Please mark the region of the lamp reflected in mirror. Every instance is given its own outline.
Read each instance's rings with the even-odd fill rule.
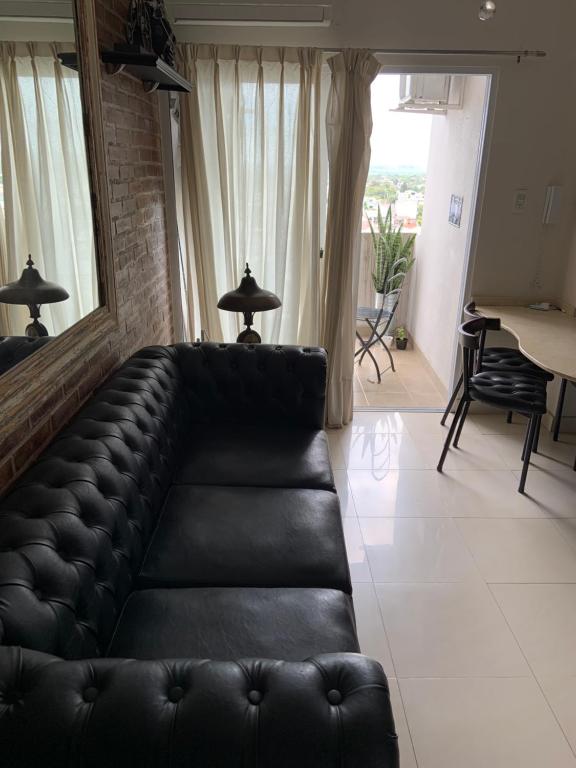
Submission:
[[[19,280],[0,287],[0,304],[24,305],[28,307],[32,321],[25,329],[26,336],[34,338],[45,337],[49,335],[45,326],[39,321],[41,305],[61,302],[69,298],[68,292],[62,287],[55,283],[49,282],[43,279],[35,266],[30,254],[26,266]]]

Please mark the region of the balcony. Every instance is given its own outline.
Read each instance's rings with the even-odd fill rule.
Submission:
[[[396,350],[392,341],[390,346],[395,362],[396,372],[386,369],[389,363],[386,353],[381,347],[375,346],[372,350],[383,373],[381,383],[377,384],[374,366],[371,360],[366,356],[361,365],[356,364],[354,383],[354,407],[403,408],[439,408],[444,407],[446,399],[445,389],[419,349],[415,348],[410,337],[408,348],[402,351]],[[370,233],[362,233],[358,297],[358,306],[375,306],[380,298],[374,291],[372,280],[374,257]],[[411,287],[417,268],[417,261],[405,282],[402,295],[390,331],[403,324],[411,337],[410,318]],[[361,321],[357,326],[358,331],[363,335],[369,334],[369,328]],[[417,257],[418,243],[417,239],[415,252]]]

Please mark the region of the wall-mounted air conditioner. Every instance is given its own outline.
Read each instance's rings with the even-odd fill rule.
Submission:
[[[269,27],[278,26],[300,27],[311,26],[329,26],[332,18],[332,4],[325,4],[307,3],[303,4],[257,3],[176,3],[170,6],[175,25],[244,26],[265,26]]]
[[[447,110],[461,109],[463,102],[465,76],[459,75],[427,74],[408,74],[400,76],[400,84],[399,105],[392,111],[419,112],[430,114],[446,114]]]

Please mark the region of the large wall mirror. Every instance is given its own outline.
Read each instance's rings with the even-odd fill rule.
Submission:
[[[0,377],[57,338],[99,307],[103,297],[94,231],[91,186],[82,95],[83,89],[78,69],[82,64],[77,48],[73,3],[50,0],[0,0]]]

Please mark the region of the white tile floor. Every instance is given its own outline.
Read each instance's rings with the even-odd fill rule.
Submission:
[[[503,416],[474,416],[467,422],[459,450],[451,451],[442,476],[435,469],[445,431],[439,425],[440,414],[361,412],[347,429],[328,433],[337,484],[341,499],[362,650],[382,663],[390,679],[403,768],[576,768],[576,473],[570,469],[576,453],[576,435],[562,435],[558,445],[543,433],[540,452],[529,472],[525,497],[516,492],[524,424],[507,425]]]

